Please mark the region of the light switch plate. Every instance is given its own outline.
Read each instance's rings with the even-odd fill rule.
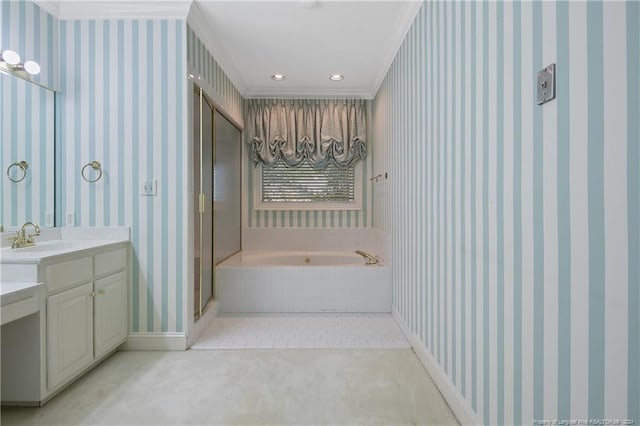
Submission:
[[[555,81],[555,63],[549,65],[538,72],[537,77],[537,104],[541,105],[555,98],[556,94]]]
[[[157,194],[157,180],[143,180],[141,184],[141,195],[144,196],[156,196]]]

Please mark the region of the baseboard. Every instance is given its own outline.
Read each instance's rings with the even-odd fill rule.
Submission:
[[[130,333],[126,342],[118,349],[126,351],[182,351],[187,349],[187,336],[183,333]]]
[[[421,362],[456,416],[461,425],[481,425],[482,422],[453,383],[449,377],[433,357],[422,340],[410,330],[406,323],[395,309],[392,309],[392,315],[412,345],[415,352]]]

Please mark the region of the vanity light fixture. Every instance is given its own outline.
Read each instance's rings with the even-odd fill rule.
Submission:
[[[32,75],[36,75],[40,73],[41,69],[38,63],[34,61],[29,60],[24,63],[24,68],[26,72]]]
[[[271,77],[272,80],[278,81],[282,81],[286,79],[286,77],[282,74],[273,74]]]
[[[0,70],[4,70],[18,75],[29,80],[31,76],[40,74],[41,69],[38,63],[34,61],[28,60],[21,64],[21,56],[16,52],[8,49],[6,50],[0,51]]]
[[[333,81],[340,81],[344,79],[344,76],[341,74],[333,74],[328,78]]]
[[[20,59],[21,59],[18,53],[14,51],[10,50],[3,50],[1,56],[1,60],[7,64],[13,66],[17,65],[20,63]]]

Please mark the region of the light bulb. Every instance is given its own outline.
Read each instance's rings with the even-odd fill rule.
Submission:
[[[41,69],[39,65],[39,64],[34,61],[29,60],[24,63],[24,68],[28,73],[32,75],[36,75],[40,73]]]
[[[271,76],[272,79],[276,81],[281,81],[285,79],[286,77],[282,74],[275,74]]]
[[[335,81],[340,81],[344,79],[344,76],[341,74],[333,74],[330,76],[330,80]]]
[[[20,63],[20,59],[21,59],[18,53],[14,51],[10,50],[6,50],[2,51],[2,60],[8,64],[11,65],[16,65]]]

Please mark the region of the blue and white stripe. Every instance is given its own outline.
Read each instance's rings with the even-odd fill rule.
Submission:
[[[133,250],[131,293],[132,332],[180,332],[185,330],[184,284],[187,278],[185,244],[187,233],[186,214],[187,204],[185,175],[189,169],[186,164],[186,144],[188,127],[186,123],[186,25],[184,20],[168,19],[139,20],[115,19],[111,20],[60,20],[60,95],[57,99],[57,138],[59,150],[59,173],[61,193],[58,209],[63,212],[74,211],[77,226],[131,226]],[[103,178],[94,184],[87,183],[79,177],[82,166],[92,160],[101,161],[104,172]],[[157,179],[159,192],[156,197],[140,197],[140,181]]]
[[[32,81],[55,90],[58,86],[57,81],[57,42],[58,33],[57,19],[32,2],[24,0],[0,2],[0,50],[13,50],[19,53],[23,62],[30,59],[35,61],[41,66],[41,73],[31,77]]]
[[[640,163],[640,8],[637,2],[484,2],[424,3],[373,102],[374,169],[390,170],[389,190],[375,192],[373,226],[391,235],[394,255],[394,308],[424,344],[470,408],[484,424],[528,424],[534,419],[640,419],[640,175],[637,168]],[[557,99],[542,106],[535,105],[535,80],[538,69],[556,62]]]
[[[54,100],[54,92],[13,76],[1,74],[0,79],[0,157],[0,166],[2,170],[2,191],[0,199],[1,224],[6,227],[17,227],[27,221],[34,221],[44,227],[47,213],[53,214],[54,210]],[[29,164],[22,182],[11,182],[5,174],[11,163],[25,161]],[[16,177],[20,177],[23,174],[13,167]]]
[[[191,26],[187,25],[187,61],[192,70],[212,88],[215,93],[208,93],[209,96],[221,101],[219,107],[229,116],[239,120],[243,116],[244,100],[240,93],[201,40]]]
[[[54,211],[54,191],[53,187],[54,175],[53,161],[54,157],[53,131],[54,127],[54,92],[27,83],[16,78],[3,75],[0,84],[0,98],[2,114],[0,118],[0,143],[2,155],[0,162],[3,171],[2,192],[0,198],[2,217],[0,222],[5,226],[17,226],[31,219],[42,225],[46,225],[45,214]],[[41,74],[32,77],[32,81],[51,89],[56,89],[57,23],[54,17],[33,3],[26,1],[5,2],[0,3],[0,50],[8,49],[17,51],[23,60],[36,60],[41,66]],[[8,166],[12,163],[25,160],[29,165],[25,181],[11,184],[4,174]]]
[[[627,127],[626,140],[627,144],[626,167],[628,236],[640,236],[640,189],[637,184],[640,180],[640,170],[637,166],[640,162],[640,120],[640,79],[636,77],[640,74],[640,43],[633,43],[628,41],[640,40],[640,2],[626,4],[626,70],[627,92],[626,119]],[[640,306],[640,238],[628,238],[628,275],[627,312],[628,316],[627,403],[628,418],[640,419],[640,361],[640,332]]]

